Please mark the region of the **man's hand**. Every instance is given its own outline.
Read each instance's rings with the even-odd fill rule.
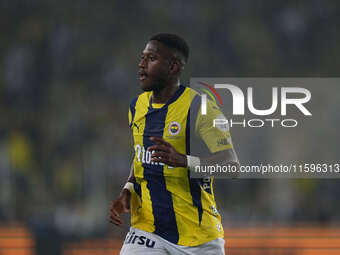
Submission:
[[[148,151],[154,151],[151,156],[151,161],[156,162],[161,162],[169,166],[176,167],[187,167],[187,160],[186,155],[181,154],[175,150],[175,149],[170,143],[166,142],[163,138],[157,137],[150,137],[150,140],[156,143],[156,145],[151,145],[153,146],[148,147]]]
[[[125,189],[124,188],[120,196],[117,200],[111,202],[110,213],[110,222],[115,225],[120,226],[124,223],[123,222],[120,217],[121,213],[129,213],[130,211],[130,205],[129,207],[130,202],[131,194],[129,190]]]

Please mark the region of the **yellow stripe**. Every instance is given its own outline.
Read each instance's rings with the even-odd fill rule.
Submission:
[[[137,160],[138,155],[135,153],[134,164],[134,173],[136,180],[141,186],[142,197],[142,201],[134,201],[133,208],[131,220],[131,226],[150,232],[154,232],[154,217],[153,217],[151,200],[148,188],[147,187],[147,181],[143,179],[144,172],[144,168],[142,166],[142,161]],[[132,126],[134,141],[135,148],[139,145],[140,153],[139,157],[142,158],[143,138],[144,131],[145,125],[145,116],[148,110],[149,102],[150,102],[151,92],[147,92],[140,95],[136,103],[136,113],[134,118],[134,122],[139,128]]]
[[[137,152],[134,159],[134,173],[135,177],[139,178],[143,178],[144,170],[142,166],[142,162],[141,160],[137,161],[138,155],[140,159],[142,156],[143,141],[143,137],[145,126],[145,116],[148,110],[149,102],[151,96],[151,92],[147,93],[144,93],[140,95],[136,103],[136,111],[133,123],[132,124],[133,136],[134,140],[135,152]],[[136,148],[139,144],[140,148]]]

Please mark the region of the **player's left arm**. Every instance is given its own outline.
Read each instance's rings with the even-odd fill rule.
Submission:
[[[207,114],[201,114],[201,109],[199,109],[195,126],[195,135],[200,138],[208,149],[209,153],[201,151],[196,149],[196,153],[203,155],[209,155],[205,157],[204,156],[196,157],[199,155],[189,157],[189,168],[194,170],[199,161],[199,165],[208,166],[214,166],[218,165],[223,166],[233,167],[233,171],[229,171],[225,173],[228,177],[237,178],[240,166],[239,161],[232,142],[230,130],[228,121],[225,117],[220,109],[215,103],[208,99],[207,106]]]

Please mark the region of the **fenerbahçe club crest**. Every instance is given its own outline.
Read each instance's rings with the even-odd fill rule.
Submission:
[[[179,123],[175,121],[174,121],[170,123],[168,130],[171,135],[177,135],[179,133],[181,128]]]

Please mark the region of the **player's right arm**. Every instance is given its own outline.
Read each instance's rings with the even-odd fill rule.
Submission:
[[[126,185],[123,188],[118,198],[115,200],[111,202],[110,213],[110,222],[115,225],[119,226],[123,224],[123,222],[120,216],[123,213],[128,213],[130,212],[130,208],[131,190],[133,186],[135,179],[133,171],[133,162],[131,165],[130,174],[127,181]]]
[[[135,183],[134,170],[134,164],[133,160],[132,160],[129,177],[125,185],[121,191],[119,197],[115,200],[111,202],[110,211],[110,221],[111,223],[119,226],[123,224],[123,222],[120,216],[123,213],[130,213],[130,205],[131,193],[133,189],[133,184]],[[128,119],[130,128],[132,127],[133,117],[133,115],[131,109],[133,109],[133,104],[136,100],[135,98],[130,105],[130,107],[128,113]],[[133,137],[131,135],[131,141],[133,141]]]

